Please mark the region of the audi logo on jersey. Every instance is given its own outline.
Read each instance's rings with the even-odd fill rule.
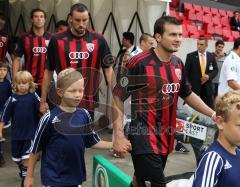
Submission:
[[[45,47],[35,47],[32,49],[33,53],[46,53],[47,52],[47,48]]]
[[[2,42],[0,42],[0,47],[3,47],[4,45],[4,43]]]
[[[72,61],[73,60],[88,59],[89,57],[89,53],[87,52],[71,52],[69,53],[69,57]]]
[[[166,83],[168,84],[163,84],[162,89],[162,93],[166,94],[170,93],[174,93],[179,92],[180,86],[180,84],[178,83]]]

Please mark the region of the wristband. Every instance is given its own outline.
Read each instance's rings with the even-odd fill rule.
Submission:
[[[216,116],[216,112],[213,112],[211,116],[211,119],[214,120]]]

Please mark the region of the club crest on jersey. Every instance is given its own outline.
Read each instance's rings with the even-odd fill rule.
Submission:
[[[7,40],[7,38],[2,36],[1,39],[3,43],[4,41],[4,44]]]
[[[92,52],[94,49],[94,44],[92,43],[87,43],[86,45],[89,52]]]
[[[177,68],[175,69],[175,73],[178,78],[178,80],[181,80],[182,76],[180,75],[182,74],[181,69]]]
[[[46,47],[47,46],[49,45],[49,40],[45,40]]]

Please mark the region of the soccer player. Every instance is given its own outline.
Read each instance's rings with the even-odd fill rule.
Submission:
[[[110,149],[112,146],[112,142],[107,142],[100,140],[99,136],[91,129],[91,117],[86,109],[78,107],[84,94],[84,80],[81,73],[72,68],[68,68],[59,73],[57,79],[57,92],[61,99],[60,105],[44,115],[41,119],[31,149],[31,153],[29,165],[25,182],[25,187],[34,187],[34,180],[33,175],[36,162],[40,151],[42,151],[41,170],[41,174],[42,184],[45,186],[77,187],[83,183],[86,179],[86,171],[84,157],[85,148],[93,147],[94,148],[103,148]]]
[[[107,85],[111,87],[111,80],[113,71],[112,67],[112,58],[110,50],[106,41],[102,35],[94,31],[88,29],[89,18],[89,14],[88,10],[86,6],[80,3],[75,4],[71,7],[69,20],[71,24],[71,28],[64,32],[57,34],[53,36],[49,44],[48,49],[48,62],[44,74],[44,79],[42,88],[41,105],[41,111],[46,113],[47,105],[46,101],[49,84],[52,78],[54,69],[58,73],[63,70],[69,67],[76,68],[81,72],[85,80],[86,78],[85,84],[84,95],[80,106],[83,107],[89,111],[92,118],[94,117],[94,110],[98,105],[98,92],[100,81],[100,71],[102,68],[106,79]]]
[[[234,44],[233,49],[230,53],[225,59],[221,70],[219,80],[218,94],[219,96],[229,91],[238,90],[240,89],[240,38],[239,38],[234,41]]]
[[[234,187],[239,186],[240,182],[240,169],[239,165],[240,161],[240,151],[238,147],[240,146],[240,130],[239,126],[240,118],[240,93],[236,91],[232,91],[220,96],[216,99],[216,122],[218,129],[218,137],[208,149],[205,154],[201,160],[197,169],[195,173],[194,178],[193,187],[221,187],[225,186],[230,187]]]
[[[113,91],[115,99],[117,103],[118,117],[114,122],[115,141],[119,142],[123,142],[125,138],[122,131],[123,112],[123,101],[131,95],[131,121],[129,129],[129,138],[132,145],[132,150],[131,154],[137,180],[138,187],[144,187],[148,186],[155,187],[165,186],[165,179],[163,171],[167,160],[168,155],[172,152],[174,143],[175,128],[176,122],[176,113],[178,96],[181,96],[185,101],[188,104],[196,110],[208,116],[214,116],[215,112],[210,108],[195,94],[191,90],[185,76],[183,63],[179,58],[173,55],[180,47],[182,36],[182,26],[179,20],[173,17],[166,16],[156,20],[154,27],[154,35],[157,42],[157,47],[146,51],[132,58],[127,64],[127,72],[119,81]],[[126,145],[118,146],[127,149]],[[116,146],[114,150],[118,151]]]
[[[17,48],[15,49],[14,54],[15,57],[13,63],[13,78],[20,69],[20,61],[22,56],[24,55],[25,63],[23,69],[29,71],[32,75],[34,79],[34,82],[38,84],[36,91],[40,96],[41,94],[41,89],[43,78],[44,71],[45,67],[45,64],[47,60],[47,48],[51,35],[50,33],[45,31],[44,29],[46,18],[46,14],[44,10],[40,9],[36,8],[38,9],[33,9],[31,12],[31,17],[32,27],[30,31],[21,35],[18,40],[17,44]]]
[[[8,70],[8,64],[6,62],[0,61],[0,114],[3,110],[3,108],[6,101],[10,96],[12,94],[12,90],[10,81],[7,79],[6,78]],[[3,167],[5,163],[4,156],[3,158],[2,146],[2,142],[3,138],[2,131],[3,126],[1,123],[0,128],[0,161],[0,167]]]
[[[34,137],[35,132],[37,128],[37,126],[39,119],[38,114],[39,116],[39,104],[40,100],[39,96],[35,92],[35,84],[32,76],[29,72],[25,71],[20,71],[15,74],[13,85],[13,93],[5,103],[3,111],[1,115],[0,122],[1,126],[5,125],[11,118],[12,135],[11,133],[12,143],[12,159],[18,166],[20,170],[19,176],[22,178],[22,186],[26,174],[28,163],[29,154],[30,154],[29,150],[31,145],[31,141]]]

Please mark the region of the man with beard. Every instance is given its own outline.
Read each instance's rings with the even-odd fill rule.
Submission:
[[[172,53],[177,52],[180,46],[182,37],[182,26],[179,20],[173,17],[167,16],[156,20],[154,27],[154,36],[157,42],[157,47],[148,50],[132,58],[127,64],[127,72],[119,81],[113,91],[114,99],[117,105],[116,110],[119,112],[116,114],[117,118],[114,122],[115,141],[120,142],[124,142],[125,138],[122,129],[122,124],[124,112],[123,102],[131,95],[131,121],[128,134],[132,146],[132,150],[131,154],[135,171],[138,187],[161,187],[166,186],[165,178],[163,172],[168,156],[173,150],[175,130],[176,130],[176,115],[178,96],[182,97],[184,101],[196,110],[208,116],[214,118],[215,112],[210,108],[191,90],[186,78],[184,71],[184,66],[181,60]],[[121,152],[116,146],[115,150]]]

